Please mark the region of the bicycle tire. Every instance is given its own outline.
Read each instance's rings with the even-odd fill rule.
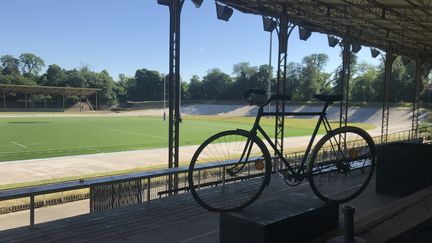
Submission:
[[[310,156],[310,160],[308,170],[309,183],[314,193],[322,200],[328,202],[345,203],[357,197],[367,186],[372,177],[375,166],[375,157],[376,153],[375,144],[373,140],[367,132],[357,127],[348,126],[339,128],[329,132],[320,139],[314,148]]]
[[[188,174],[189,188],[194,198],[201,206],[210,211],[217,212],[226,212],[239,210],[246,207],[256,200],[270,180],[271,172],[271,161],[269,152],[263,142],[257,137],[244,130],[231,130],[218,133],[209,138],[197,149],[192,158],[189,168]],[[250,148],[249,153],[245,153],[248,145]],[[243,152],[249,156],[240,156]]]

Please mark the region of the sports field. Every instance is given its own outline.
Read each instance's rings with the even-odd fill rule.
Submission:
[[[168,147],[168,121],[162,121],[161,117],[137,116],[131,117],[34,117],[0,118],[0,161],[7,161],[75,155],[135,150]],[[254,118],[250,117],[197,116],[185,116],[181,124],[180,145],[192,145],[199,144],[212,134],[223,130],[239,128],[247,130],[251,128]],[[308,119],[286,119],[285,136],[297,136],[310,135],[315,125],[316,120]],[[261,124],[270,135],[274,135],[274,119],[263,118]],[[354,124],[367,129],[374,128],[374,125],[362,124]]]

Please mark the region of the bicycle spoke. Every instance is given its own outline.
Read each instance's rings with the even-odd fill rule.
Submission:
[[[367,185],[372,175],[375,162],[375,146],[369,135],[361,129],[353,127],[344,127],[335,130],[325,136],[318,142],[311,155],[311,159],[309,168],[310,179],[310,183],[313,190],[321,199],[328,201],[345,202],[352,199],[360,193]],[[339,139],[341,135],[345,137],[342,145]]]

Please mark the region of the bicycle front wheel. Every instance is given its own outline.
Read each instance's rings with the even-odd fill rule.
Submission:
[[[311,154],[308,172],[309,180],[312,190],[321,200],[342,203],[352,200],[362,192],[367,186],[372,176],[375,165],[375,145],[372,139],[368,133],[361,129],[356,127],[340,127],[328,133],[321,139],[318,142]]]
[[[191,192],[196,201],[202,206],[210,211],[223,212],[238,210],[247,206],[251,203],[259,196],[270,179],[271,165],[269,152],[261,140],[248,132],[241,130],[229,130],[214,135],[205,141],[197,150],[192,158],[189,169],[188,179]]]

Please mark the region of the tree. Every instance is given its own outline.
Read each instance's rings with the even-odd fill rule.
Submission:
[[[40,71],[45,65],[44,60],[34,54],[30,53],[24,53],[20,55],[19,59],[21,66],[21,67],[23,74],[30,74],[37,75]]]
[[[376,95],[377,90],[374,89],[374,84],[377,79],[377,71],[376,67],[367,63],[360,63],[358,66],[358,74],[351,80],[350,91],[350,96],[353,101],[358,101],[365,102],[373,100]]]
[[[64,86],[65,82],[66,76],[65,70],[64,70],[59,66],[55,64],[51,64],[53,65],[49,65],[47,70],[46,73],[41,76],[38,83],[41,85],[54,86]]]
[[[208,71],[206,76],[203,77],[203,90],[204,98],[209,99],[222,99],[233,98],[231,92],[229,92],[232,84],[232,80],[230,76],[223,72],[219,69],[215,68]],[[241,94],[237,94],[237,96],[241,96]]]
[[[297,101],[302,99],[302,94],[301,96],[300,90],[302,75],[302,65],[298,63],[294,62],[289,62],[287,65],[286,70],[287,74],[286,79],[286,87],[285,93],[291,95],[293,99]],[[277,90],[276,83],[275,86],[273,90]]]
[[[332,81],[333,88],[333,92],[337,94],[342,94],[342,87],[344,75],[343,72],[343,63],[341,63],[337,68],[335,71],[335,73],[334,77]],[[350,70],[350,74],[349,81],[355,75],[356,71],[357,60],[357,56],[355,53],[351,53],[350,60],[350,66],[349,64]],[[341,52],[340,56],[342,60],[343,51],[341,51]]]
[[[258,67],[256,72],[252,74],[252,75],[249,80],[250,84],[250,87],[253,88],[267,90],[268,88],[269,75],[272,71],[272,69],[269,65],[265,64]]]
[[[136,71],[134,79],[130,79],[128,84],[127,93],[128,99],[133,101],[156,100],[160,100],[162,96],[163,88],[163,81],[159,72],[145,69],[140,69]]]
[[[241,62],[237,64],[234,64],[233,67],[233,75],[235,75],[237,77],[244,77],[248,79],[252,77],[258,70],[258,68],[250,65],[248,62]]]
[[[313,94],[320,93],[325,89],[328,83],[328,80],[330,76],[328,73],[323,72],[323,68],[327,63],[329,57],[325,54],[312,54],[303,58],[302,63],[302,68],[301,72],[299,90],[299,94],[302,100],[308,100],[312,98]]]
[[[3,75],[19,75],[19,60],[11,55],[3,55],[5,56],[1,56],[0,59],[1,65],[3,69],[2,72]]]
[[[202,99],[204,98],[203,93],[203,83],[199,78],[197,75],[193,75],[190,81],[189,88],[190,99],[195,100]]]

